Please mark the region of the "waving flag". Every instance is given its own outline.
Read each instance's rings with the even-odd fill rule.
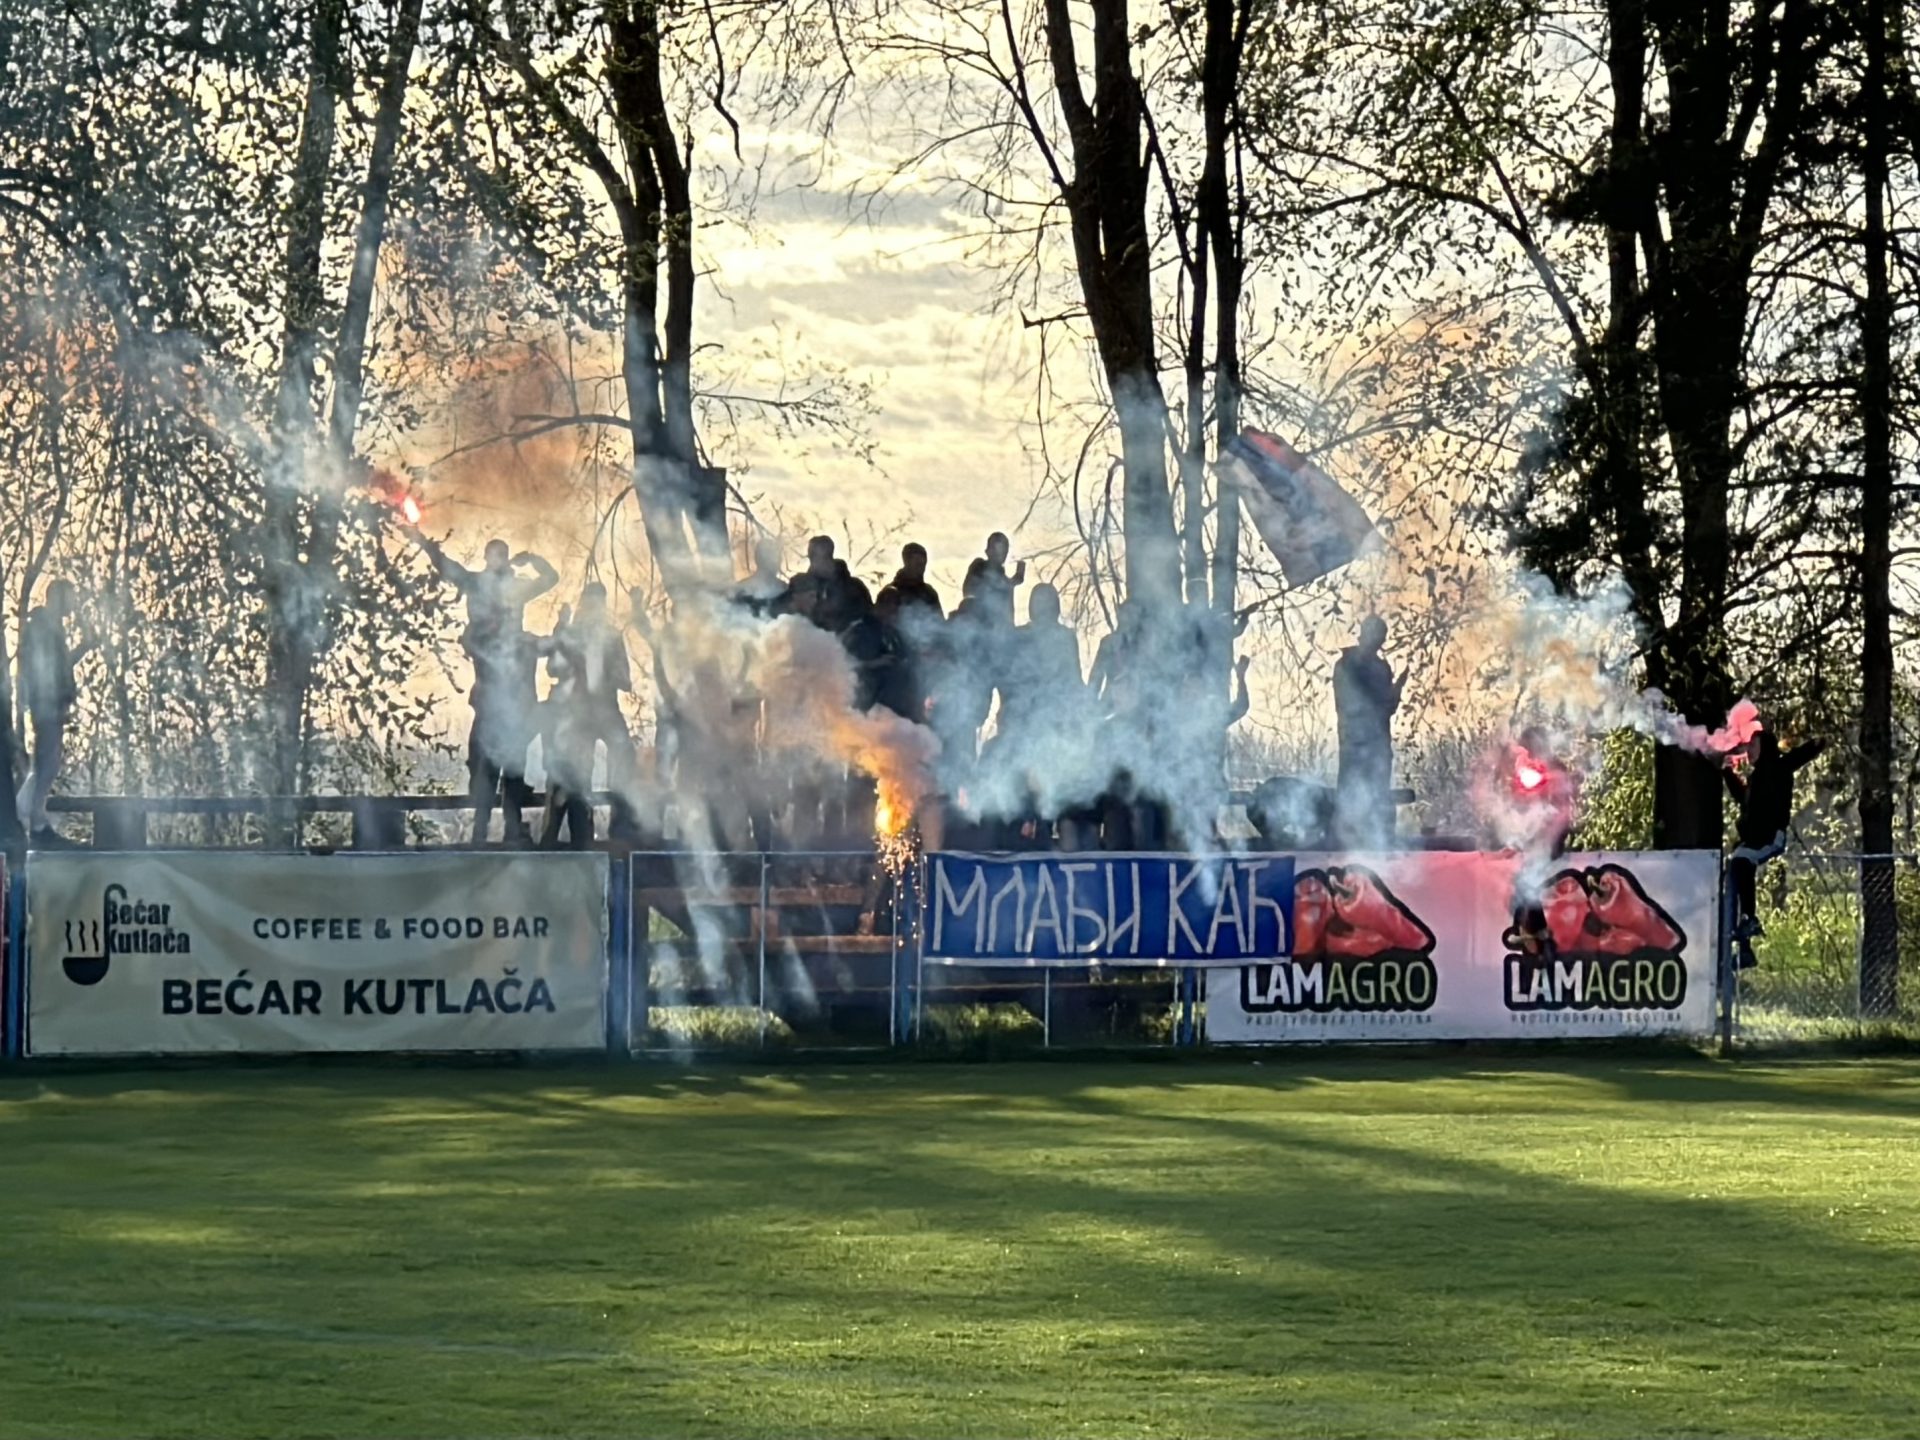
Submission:
[[[1227,444],[1216,466],[1221,477],[1236,489],[1256,530],[1279,562],[1289,586],[1300,587],[1379,548],[1380,538],[1362,507],[1328,475],[1285,442],[1266,432],[1246,430]]]

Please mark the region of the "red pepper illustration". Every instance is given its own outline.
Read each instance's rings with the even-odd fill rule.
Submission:
[[[1362,867],[1352,866],[1329,871],[1328,882],[1336,915],[1358,932],[1365,932],[1377,942],[1371,949],[1346,951],[1352,954],[1376,954],[1396,950],[1423,952],[1433,945],[1433,937],[1408,914],[1402,906],[1385,891],[1378,877]]]
[[[1591,937],[1585,948],[1588,953],[1609,956],[1626,956],[1635,954],[1647,948],[1641,937],[1635,933],[1626,929],[1608,926],[1602,929],[1598,935]]]
[[[1332,957],[1357,959],[1373,957],[1387,952],[1393,948],[1383,937],[1370,930],[1357,927],[1336,915],[1329,920],[1325,944],[1325,954]]]
[[[1603,925],[1602,937],[1616,930],[1634,941],[1624,949],[1612,948],[1626,941],[1608,943],[1603,953],[1630,953],[1634,948],[1675,952],[1684,944],[1684,937],[1666,916],[1648,900],[1629,872],[1616,865],[1605,865],[1589,872],[1588,881],[1594,915]]]
[[[1588,948],[1592,940],[1593,918],[1589,894],[1579,875],[1569,871],[1556,876],[1547,887],[1542,904],[1548,930],[1557,949],[1563,953],[1578,953]]]
[[[1325,953],[1327,924],[1332,915],[1332,905],[1324,874],[1316,869],[1298,873],[1295,880],[1293,953],[1297,956],[1314,956]]]

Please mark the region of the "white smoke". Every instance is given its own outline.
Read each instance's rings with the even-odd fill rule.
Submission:
[[[1564,595],[1536,573],[1520,573],[1510,603],[1496,608],[1481,628],[1481,642],[1494,657],[1488,679],[1511,685],[1515,721],[1546,724],[1559,742],[1583,742],[1614,730],[1631,729],[1663,744],[1707,756],[1722,756],[1750,737],[1760,720],[1753,702],[1742,699],[1718,728],[1694,724],[1673,710],[1659,690],[1635,686],[1632,670],[1644,640],[1632,611],[1632,595],[1623,579],[1614,575],[1582,594]]]

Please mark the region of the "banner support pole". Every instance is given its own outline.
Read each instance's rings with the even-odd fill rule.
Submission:
[[[6,946],[5,961],[5,1013],[0,1016],[0,1053],[11,1060],[23,1057],[26,1046],[26,1001],[27,967],[25,953],[25,874],[14,874],[11,866],[0,865],[0,875],[4,875],[4,897]]]
[[[766,850],[760,852],[757,930],[757,981],[756,998],[758,1047],[764,1050],[767,1042],[767,1006],[766,985],[767,963],[767,937],[769,918],[769,859]]]
[[[1724,855],[1720,861],[1718,903],[1720,932],[1716,958],[1719,981],[1718,1042],[1722,1055],[1730,1054],[1733,1046],[1735,1014],[1739,983],[1739,972],[1735,962],[1734,917],[1734,898],[1728,884]]]
[[[911,1037],[917,1045],[921,1040],[923,1031],[925,973],[925,936],[921,913],[921,905],[926,883],[926,859],[923,851],[907,869],[914,885],[909,899],[908,922],[914,958],[914,986]]]
[[[632,973],[630,856],[610,855],[608,870],[608,1016],[609,1050],[618,1059],[631,1059],[631,1017]]]

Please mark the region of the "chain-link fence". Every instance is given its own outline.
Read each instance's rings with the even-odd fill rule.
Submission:
[[[1791,850],[1762,867],[1757,880],[1757,912],[1763,931],[1751,941],[1755,967],[1739,972],[1734,1017],[1734,1040],[1745,1047],[1920,1036],[1920,857],[1831,854]]]
[[[1057,1046],[1154,1046],[1172,1044],[1184,1006],[1181,972],[1090,967],[1014,970],[922,964],[913,934],[912,874],[897,878],[869,851],[714,854],[634,852],[627,865],[633,979],[624,1028],[632,1048],[642,1053],[724,1053],[795,1049],[858,1049],[913,1043],[924,1049],[1006,1053]]]
[[[1005,969],[921,963],[913,937],[910,894],[867,851],[757,854],[634,854],[629,866],[633,977],[627,1032],[636,1051],[714,1053],[916,1045],[924,1049],[1009,1053],[1053,1047],[1167,1046],[1176,1042],[1194,1012],[1181,972],[1116,968]],[[1757,906],[1763,932],[1751,940],[1756,966],[1738,973],[1731,1032],[1736,1045],[1752,1049],[1920,1037],[1920,856],[1865,857],[1794,850],[1764,865],[1758,877]]]

